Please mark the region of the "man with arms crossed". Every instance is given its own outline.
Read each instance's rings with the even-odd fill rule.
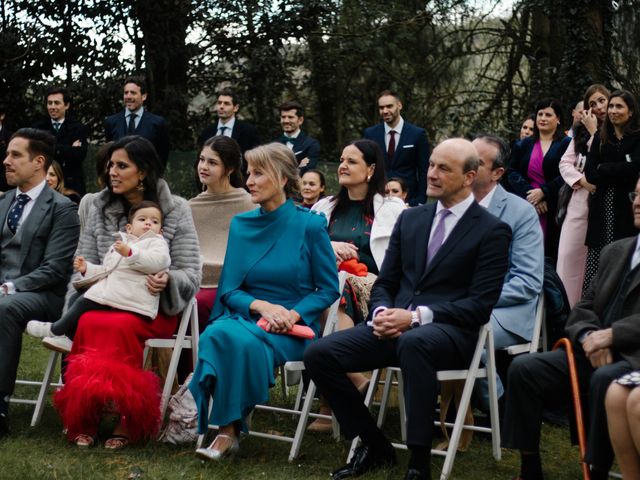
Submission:
[[[403,373],[407,420],[407,444],[411,454],[405,479],[430,479],[430,463],[434,410],[438,392],[437,370],[468,368],[482,325],[488,322],[491,311],[500,294],[508,264],[508,254],[511,235],[510,228],[474,202],[471,189],[478,167],[477,152],[471,143],[462,139],[450,139],[441,143],[432,153],[428,173],[428,194],[439,202],[405,210],[397,220],[378,278],[372,289],[370,302],[371,320],[354,328],[334,333],[309,346],[304,359],[307,370],[327,399],[347,437],[360,436],[363,443],[356,451],[351,462],[332,473],[335,480],[357,476],[374,469],[395,464],[395,454],[391,445],[376,425],[357,390],[345,373],[399,365]]]
[[[50,321],[57,319],[62,311],[66,289],[72,270],[72,261],[79,237],[79,222],[76,207],[71,201],[48,187],[45,180],[47,170],[53,158],[56,140],[49,133],[35,129],[25,128],[17,131],[10,140],[4,164],[8,184],[16,188],[4,193],[0,199],[0,342],[0,437],[8,435],[8,402],[14,388],[21,347],[22,333],[27,322],[35,318]]]

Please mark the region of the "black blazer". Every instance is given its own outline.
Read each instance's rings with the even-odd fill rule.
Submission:
[[[474,202],[459,221],[425,270],[426,256],[429,236],[437,204],[433,203],[404,210],[396,222],[380,272],[371,292],[370,303],[370,313],[380,306],[403,308],[427,306],[434,312],[433,321],[454,338],[464,337],[463,341],[476,338],[481,326],[489,321],[491,312],[500,295],[508,268],[511,228],[489,213],[485,209]]]
[[[430,148],[425,130],[405,121],[400,137],[396,139],[396,147],[393,159],[389,162],[385,141],[385,129],[383,123],[367,128],[363,132],[363,137],[377,142],[384,154],[385,168],[387,179],[394,177],[400,177],[406,182],[408,190],[407,203],[412,206],[426,202],[427,198],[426,193],[427,183],[426,178],[430,153]]]
[[[236,119],[230,136],[239,144],[242,154],[260,144],[260,140],[259,133],[256,127],[248,123],[240,121]],[[198,148],[200,148],[205,141],[210,138],[217,135],[217,120],[214,124],[210,125],[204,129],[198,138]]]
[[[601,247],[605,238],[605,218],[613,216],[613,241],[636,234],[633,216],[628,197],[628,193],[634,191],[640,171],[640,133],[624,136],[619,142],[612,133],[612,141],[602,145],[599,133],[596,133],[590,149],[588,153],[584,171],[587,181],[596,185],[596,192],[590,196],[589,213],[586,244],[591,247]],[[608,188],[613,188],[613,203],[611,209],[607,208],[605,201],[605,195]]]
[[[154,146],[163,165],[166,166],[170,148],[169,131],[165,119],[150,112],[145,108],[144,112],[135,131],[135,135],[139,135],[149,140]],[[124,110],[106,118],[104,122],[105,136],[107,141],[112,141],[117,140],[127,135],[127,129],[125,111]]]
[[[83,163],[86,157],[88,144],[87,140],[88,136],[88,128],[80,122],[66,117],[57,133],[54,131],[51,119],[48,117],[33,124],[33,128],[44,130],[50,133],[56,137],[55,160],[61,165],[64,176],[65,187],[74,190],[82,195],[86,192],[83,169]],[[78,140],[82,143],[78,148],[71,145]]]
[[[309,158],[309,164],[304,167],[299,169],[301,177],[307,170],[316,168],[320,155],[320,145],[317,140],[305,134],[301,130],[293,146],[293,152],[299,165],[299,163],[305,158]],[[275,140],[275,141],[286,145],[287,142],[283,136],[282,136]]]

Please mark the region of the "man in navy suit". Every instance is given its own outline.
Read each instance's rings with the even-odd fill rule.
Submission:
[[[304,359],[307,370],[330,405],[347,437],[360,436],[362,443],[349,463],[332,473],[334,480],[357,476],[374,469],[395,464],[395,452],[371,416],[358,391],[345,374],[396,365],[402,369],[407,420],[407,444],[411,454],[405,479],[430,479],[430,463],[434,410],[438,392],[437,370],[467,368],[473,354],[481,326],[488,322],[494,305],[499,297],[507,269],[511,232],[509,227],[476,203],[470,190],[478,168],[478,154],[471,143],[462,139],[450,139],[441,143],[432,153],[428,174],[428,194],[439,202],[405,210],[397,220],[380,272],[371,292],[369,321],[351,329],[340,331],[319,340],[307,348]]]
[[[304,110],[301,104],[295,101],[284,102],[279,108],[280,114],[280,121],[283,131],[283,135],[275,140],[285,145],[292,150],[298,162],[300,175],[301,177],[307,170],[316,168],[320,154],[320,145],[318,141],[302,132],[300,128],[304,121]]]
[[[142,78],[130,77],[125,80],[124,87],[124,100],[125,110],[117,113],[106,118],[104,122],[105,136],[107,141],[114,141],[128,135],[139,135],[151,141],[165,167],[168,160],[170,143],[169,138],[169,133],[165,119],[146,110],[144,106],[147,96],[146,82]]]
[[[426,179],[430,149],[425,130],[405,121],[400,114],[402,107],[402,103],[397,93],[386,90],[378,95],[378,109],[383,123],[364,129],[363,137],[377,142],[384,153],[386,178],[399,177],[406,182],[408,189],[407,201],[411,207],[426,202]]]
[[[88,130],[84,124],[69,117],[68,112],[71,105],[71,96],[65,88],[51,87],[46,93],[46,98],[48,117],[34,124],[34,128],[44,130],[55,136],[56,144],[54,158],[61,166],[64,176],[64,184],[66,188],[73,190],[82,196],[86,191],[83,169],[83,163],[86,157],[88,144],[87,140]]]
[[[198,146],[200,146],[208,139],[217,135],[222,135],[233,138],[239,145],[243,156],[246,151],[260,145],[260,140],[259,133],[256,127],[246,122],[240,121],[235,117],[240,107],[237,94],[232,90],[228,88],[220,91],[217,96],[216,111],[218,119],[216,123],[208,126],[203,130],[198,139]]]

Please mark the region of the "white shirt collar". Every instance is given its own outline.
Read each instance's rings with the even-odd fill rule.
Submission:
[[[497,183],[488,194],[478,202],[480,206],[481,206],[485,208],[489,208],[490,205],[493,197],[495,193],[497,187]]]
[[[235,116],[234,116],[225,123],[223,123],[219,118],[218,121],[217,127],[219,130],[222,125],[230,130],[234,129],[233,128],[235,123]]]
[[[45,178],[42,182],[28,191],[23,191],[19,188],[20,187],[16,188],[16,199],[18,195],[23,193],[28,195],[30,197],[31,201],[35,201],[42,192],[44,189],[46,184],[46,180]]]
[[[464,214],[469,207],[474,203],[474,196],[470,193],[468,197],[460,202],[453,206],[448,209],[456,218],[456,219],[460,219]],[[436,210],[436,215],[438,215],[442,209],[446,209],[438,199]]]
[[[402,116],[399,116],[399,120],[397,125],[393,128],[393,130],[397,133],[398,137],[401,133],[403,128],[404,122]],[[392,129],[390,126],[388,124],[384,123],[385,132],[385,136],[387,136]]]
[[[144,106],[141,106],[138,110],[134,111],[131,111],[127,109],[126,108],[125,117],[129,118],[134,112],[136,115],[136,119],[140,119],[144,112]]]
[[[297,139],[301,131],[302,130],[298,129],[293,134],[289,135],[287,135],[288,137],[293,139]],[[287,134],[283,132],[285,135]]]
[[[58,120],[55,120],[51,118],[51,121],[52,125],[56,123],[60,124],[61,126],[64,123],[65,119],[64,117]]]

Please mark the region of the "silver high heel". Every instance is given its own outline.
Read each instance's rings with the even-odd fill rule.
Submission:
[[[210,446],[206,448],[200,448],[196,450],[195,455],[205,460],[215,461],[219,461],[227,457],[235,455],[239,450],[239,444],[238,439],[239,438],[224,434],[218,434]],[[218,438],[230,439],[232,442],[228,447],[223,450],[219,450],[213,447],[213,446]]]

